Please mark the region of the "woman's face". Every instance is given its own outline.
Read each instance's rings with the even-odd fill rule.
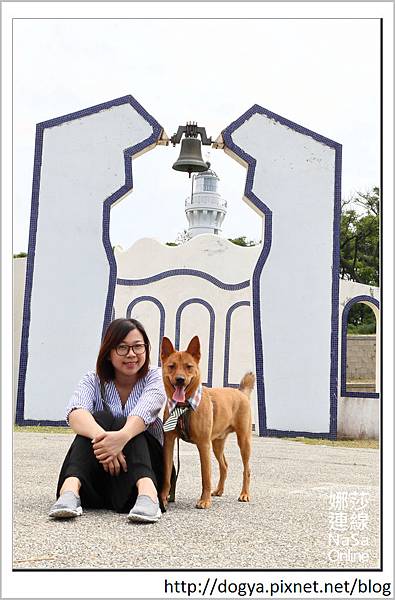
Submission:
[[[122,376],[135,380],[138,372],[144,364],[146,359],[146,353],[144,345],[144,339],[138,328],[130,331],[124,339],[118,344],[117,349],[112,349],[110,352],[110,359],[115,371],[115,375]]]

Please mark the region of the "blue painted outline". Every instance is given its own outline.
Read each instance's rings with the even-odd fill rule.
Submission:
[[[128,305],[126,313],[126,318],[131,318],[131,314],[134,307],[139,303],[145,301],[151,302],[155,304],[158,308],[160,313],[160,329],[159,336],[158,359],[157,366],[161,366],[160,352],[161,346],[161,341],[164,335],[165,325],[165,310],[163,304],[156,298],[152,296],[141,296],[136,298]]]
[[[224,351],[224,358],[223,381],[223,386],[226,387],[239,388],[239,383],[235,384],[229,383],[228,379],[229,375],[229,366],[230,346],[230,342],[231,320],[233,312],[237,309],[242,306],[250,306],[250,301],[239,301],[229,307],[226,316],[225,332]]]
[[[33,175],[30,225],[26,273],[21,342],[20,361],[16,410],[16,424],[29,424],[44,423],[44,421],[25,421],[24,417],[25,395],[25,385],[28,357],[28,347],[31,312],[31,301],[33,281],[38,215],[43,143],[44,131],[49,128],[94,114],[103,110],[126,104],[130,104],[152,127],[153,133],[147,138],[134,146],[124,150],[125,182],[118,190],[103,202],[102,239],[110,268],[109,281],[103,324],[103,334],[111,320],[116,282],[116,262],[111,246],[109,233],[110,219],[110,209],[113,204],[133,188],[132,168],[132,157],[136,154],[155,143],[161,136],[163,129],[155,119],[129,94],[82,110],[36,124],[36,132]],[[45,421],[45,424],[52,424],[56,425],[63,422],[55,421]]]
[[[159,273],[145,278],[135,279],[123,279],[121,278],[117,279],[117,285],[131,286],[146,285],[173,276],[194,276],[202,278],[216,286],[227,291],[240,290],[250,286],[250,281],[248,280],[242,282],[231,284],[222,282],[222,281],[205,272],[192,269],[182,268],[184,269],[176,269],[165,271]]]
[[[204,386],[212,387],[213,370],[214,342],[215,320],[215,313],[213,307],[206,301],[200,298],[192,298],[183,302],[178,308],[176,313],[175,332],[175,349],[179,351],[180,337],[180,329],[181,315],[186,306],[194,303],[196,304],[200,304],[206,307],[209,313],[210,317],[209,345],[208,358],[208,379],[207,383],[203,383]]]
[[[230,150],[247,164],[247,174],[244,194],[264,217],[264,243],[253,273],[252,282],[252,291],[256,369],[259,436],[278,435],[290,435],[287,431],[267,429],[264,374],[263,346],[260,307],[260,281],[263,268],[270,252],[272,237],[272,211],[252,192],[256,164],[256,160],[239,147],[233,140],[232,135],[249,119],[256,114],[261,114],[297,132],[310,137],[317,141],[335,149],[334,211],[333,216],[332,292],[331,339],[330,392],[330,422],[329,433],[311,433],[313,437],[328,437],[335,440],[337,433],[338,355],[338,325],[339,291],[340,245],[341,188],[341,156],[342,148],[340,144],[270,111],[258,105],[254,105],[225,129],[222,134],[225,145]],[[293,432],[294,435],[305,435],[307,432]]]
[[[358,303],[373,304],[376,308],[380,310],[380,303],[372,296],[364,295],[360,295],[349,300],[344,307],[342,314],[341,350],[341,389],[340,393],[341,397],[370,398],[380,398],[380,394],[376,392],[353,392],[347,391],[347,384],[346,380],[347,372],[347,329],[349,313],[353,305]],[[377,330],[377,320],[376,318],[376,332]],[[376,348],[376,352],[378,352],[379,348]]]

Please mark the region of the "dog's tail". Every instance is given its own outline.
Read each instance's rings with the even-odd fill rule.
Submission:
[[[250,372],[247,372],[243,377],[239,385],[239,390],[245,394],[249,397],[254,387],[255,381],[255,377],[254,373]]]

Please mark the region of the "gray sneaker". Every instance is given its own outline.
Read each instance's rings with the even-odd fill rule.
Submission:
[[[82,509],[80,500],[79,496],[77,496],[71,491],[67,491],[62,494],[51,508],[49,512],[49,517],[58,518],[71,518],[82,515]]]
[[[129,513],[128,518],[130,521],[139,522],[155,522],[159,520],[161,516],[161,510],[158,501],[154,502],[149,496],[145,495],[139,495],[134,506]]]

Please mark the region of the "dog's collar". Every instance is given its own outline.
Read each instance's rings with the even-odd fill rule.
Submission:
[[[195,411],[199,405],[201,399],[202,393],[202,385],[200,384],[197,389],[194,395],[185,400],[185,404],[179,404],[171,398],[168,398],[168,404],[170,413],[177,407],[182,407],[187,405]]]

